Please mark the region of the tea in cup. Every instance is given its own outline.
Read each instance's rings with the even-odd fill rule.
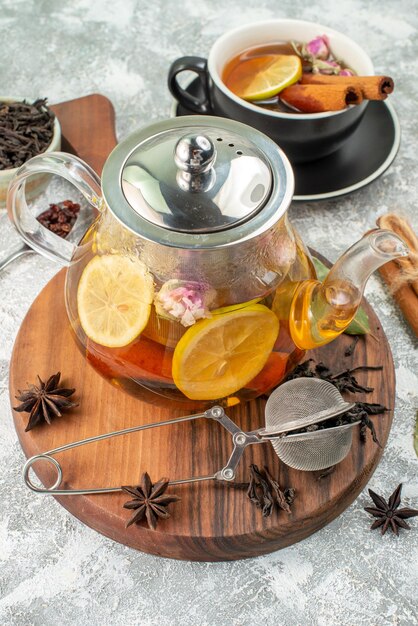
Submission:
[[[364,100],[354,106],[349,105],[356,102],[355,93],[348,92],[346,108],[316,112],[295,111],[288,103],[276,100],[274,104],[267,102],[262,104],[255,99],[245,99],[234,93],[233,76],[242,60],[261,56],[295,54],[292,43],[303,45],[320,36],[326,36],[332,56],[340,61],[342,69],[347,69],[358,76],[372,76],[374,72],[372,61],[364,50],[355,42],[345,35],[323,25],[299,20],[278,19],[245,25],[224,34],[212,46],[207,60],[200,57],[182,57],[172,64],[169,71],[168,84],[171,92],[180,104],[192,112],[226,117],[243,122],[254,127],[268,135],[282,148],[293,163],[312,161],[328,155],[340,148],[358,126],[369,102]],[[202,96],[195,96],[182,87],[177,80],[178,75],[187,70],[197,73],[201,88]]]

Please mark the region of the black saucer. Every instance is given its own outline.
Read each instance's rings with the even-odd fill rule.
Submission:
[[[365,186],[380,176],[389,166],[396,156],[400,143],[400,128],[397,116],[392,106],[385,101],[371,101],[357,129],[339,150],[327,157],[305,164],[292,164],[295,176],[295,194],[293,199],[302,201],[328,199],[346,194]],[[174,101],[171,115],[176,116],[190,115],[195,113]],[[192,94],[198,96],[201,89],[199,79],[194,79],[186,89]]]

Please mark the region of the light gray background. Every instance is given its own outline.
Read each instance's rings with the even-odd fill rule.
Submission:
[[[22,485],[21,472],[24,459],[13,428],[8,397],[8,365],[17,330],[32,301],[58,269],[53,263],[33,254],[15,263],[0,276],[0,491],[0,625],[63,625],[108,624],[117,626],[218,625],[233,626],[284,625],[417,625],[418,519],[412,520],[413,530],[399,538],[369,532],[369,519],[362,509],[369,502],[365,491],[342,516],[317,534],[295,546],[263,557],[234,563],[205,564],[170,561],[135,552],[102,537],[73,518],[52,499],[34,496]],[[416,210],[418,194],[417,109],[418,6],[416,0],[315,2],[303,0],[187,0],[180,2],[120,0],[74,0],[67,2],[48,0],[1,0],[0,5],[0,93],[4,95],[45,96],[53,103],[96,92],[104,93],[115,105],[119,139],[142,124],[168,116],[171,102],[165,83],[169,63],[181,54],[206,54],[218,35],[238,24],[274,17],[294,17],[320,22],[346,33],[362,44],[374,60],[376,71],[393,75],[397,88],[391,99],[399,115],[403,134],[401,149],[392,167],[372,185],[345,198],[325,202],[293,205],[289,213],[307,242],[333,260],[375,223],[377,215],[390,209],[407,214],[417,228]],[[378,277],[372,278],[366,291],[379,316],[393,350],[398,382],[394,425],[383,458],[369,485],[387,496],[402,480],[406,499],[418,508],[418,462],[411,443],[418,388],[416,343]],[[0,246],[5,250],[13,236],[1,215]]]

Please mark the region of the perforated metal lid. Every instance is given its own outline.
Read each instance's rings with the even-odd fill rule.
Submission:
[[[266,228],[279,219],[288,207],[293,193],[293,175],[288,161],[275,144],[261,133],[243,124],[222,118],[188,116],[155,124],[136,132],[113,151],[105,165],[102,182],[104,197],[110,209],[119,220],[139,235],[151,240],[179,247],[209,247],[228,244],[254,235],[263,224]]]

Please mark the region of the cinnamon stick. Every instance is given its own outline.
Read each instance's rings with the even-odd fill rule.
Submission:
[[[418,338],[418,298],[410,285],[405,285],[398,288],[396,292],[393,294],[395,299],[416,337]],[[380,268],[379,271],[382,277],[389,287],[399,278],[399,269],[395,262],[391,261]]]
[[[361,90],[364,99],[373,100],[382,100],[386,99],[387,95],[393,92],[394,86],[394,82],[392,78],[388,76],[347,76],[304,73],[301,79],[301,84],[318,85],[338,85],[353,86]]]
[[[387,214],[378,218],[377,225],[381,228],[385,228],[394,232],[403,239],[410,249],[410,254],[406,257],[400,258],[390,262],[379,268],[379,272],[389,287],[404,316],[408,322],[416,337],[418,337],[418,238],[407,221],[399,216],[392,214]]]
[[[306,113],[311,113],[342,110],[351,104],[358,104],[364,99],[360,89],[351,85],[327,85],[295,84],[286,88],[280,92],[280,99],[290,106]]]
[[[408,256],[397,259],[394,262],[403,270],[401,273],[404,282],[408,282],[418,298],[418,238],[407,220],[395,214],[388,213],[378,218],[377,223],[379,228],[391,230],[401,237],[409,248],[410,252]]]

